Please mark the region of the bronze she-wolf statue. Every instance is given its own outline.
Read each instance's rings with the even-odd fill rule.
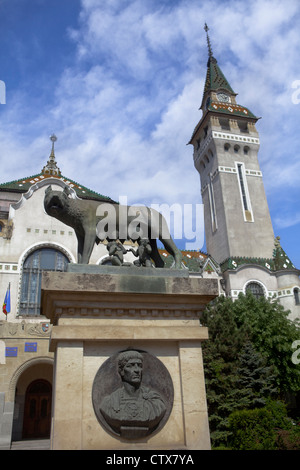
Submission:
[[[72,197],[70,189],[66,186],[63,191],[53,191],[50,185],[45,191],[44,206],[46,213],[73,228],[76,234],[78,242],[78,264],[88,264],[94,245],[105,240],[119,240],[123,243],[126,239],[136,241],[143,239],[148,239],[152,248],[151,257],[156,267],[163,268],[164,263],[158,252],[156,239],[160,239],[165,248],[175,258],[175,268],[180,270],[182,257],[181,252],[176,246],[171,236],[165,219],[162,214],[151,208],[120,205],[116,203],[80,199],[76,196]]]

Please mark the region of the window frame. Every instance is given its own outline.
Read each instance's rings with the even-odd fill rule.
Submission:
[[[254,218],[253,213],[250,197],[248,186],[247,177],[245,169],[245,164],[242,162],[235,162],[237,176],[240,195],[244,221],[249,223],[250,222],[254,222]]]
[[[251,280],[247,282],[245,286],[245,293],[247,293],[247,290],[250,290],[250,291],[255,298],[258,299],[264,297],[266,298],[266,289],[264,285],[260,282],[256,280]],[[248,287],[252,285],[252,286],[255,285],[259,287],[260,293],[257,293],[251,290],[251,288]]]
[[[23,317],[36,317],[40,315],[41,301],[41,280],[43,271],[49,271],[62,272],[66,271],[68,263],[70,263],[70,258],[66,252],[62,251],[59,247],[51,245],[52,246],[37,246],[25,255],[22,264],[22,268],[20,280],[20,289],[18,315]],[[52,260],[48,259],[47,261],[48,265],[46,265],[45,259],[49,254],[50,252],[52,256]],[[53,261],[53,266],[51,269],[51,261]]]

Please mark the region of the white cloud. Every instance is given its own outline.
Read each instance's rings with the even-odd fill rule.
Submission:
[[[298,213],[295,213],[287,215],[285,214],[280,217],[275,217],[274,219],[274,223],[275,227],[286,228],[294,227],[295,225],[300,224],[300,212],[296,212]]]
[[[238,95],[237,100],[263,119],[257,125],[261,140],[260,161],[269,198],[282,192],[285,198],[287,181],[296,192],[299,181],[298,149],[300,144],[298,127],[300,106],[293,105],[291,101],[293,80],[300,79],[300,63],[298,59],[300,36],[298,25],[300,7],[299,0],[211,1],[209,10],[206,4],[197,1],[109,0],[82,0],[82,9],[78,28],[68,30],[77,50],[77,57],[57,79],[57,89],[47,106],[30,108],[30,99],[20,93],[0,130],[1,154],[11,163],[3,169],[1,180],[13,179],[21,172],[20,177],[39,172],[50,154],[50,143],[45,140],[51,132],[57,133],[56,152],[58,163],[64,175],[113,198],[126,194],[131,202],[200,202],[200,185],[198,175],[193,165],[192,147],[186,145],[201,115],[198,109],[201,102],[206,69],[207,53],[204,23],[208,22],[213,51],[223,72]],[[31,156],[30,160],[23,158],[25,154]]]

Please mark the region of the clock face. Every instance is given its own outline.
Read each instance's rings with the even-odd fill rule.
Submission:
[[[217,95],[217,99],[221,102],[223,102],[230,103],[230,97],[225,93],[218,93]]]

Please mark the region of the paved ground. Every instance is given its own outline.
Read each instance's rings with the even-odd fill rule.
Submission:
[[[11,450],[50,450],[50,439],[41,439],[37,440],[28,440],[16,441],[12,442],[11,446]]]

